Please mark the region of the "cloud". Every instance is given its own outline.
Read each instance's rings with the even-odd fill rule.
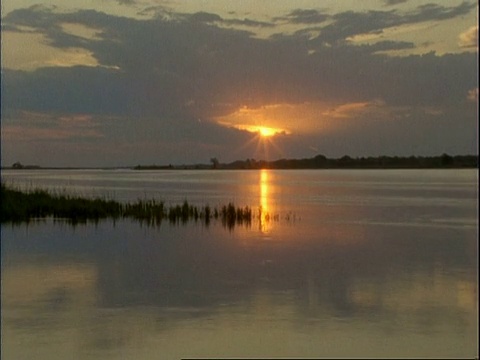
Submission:
[[[386,7],[387,6],[392,6],[404,3],[405,3],[409,0],[383,0],[383,1]]]
[[[245,18],[243,19],[225,19],[216,14],[209,13],[205,12],[197,12],[197,13],[185,15],[185,18],[188,18],[188,20],[193,22],[210,23],[216,23],[228,25],[233,25],[251,27],[258,27],[263,28],[268,27],[272,27],[276,26],[272,23],[253,20]]]
[[[190,16],[190,20],[193,21],[204,22],[208,23],[209,22],[222,21],[222,19],[219,15],[205,12],[199,12],[195,13]]]
[[[471,27],[467,30],[459,35],[459,46],[462,48],[478,48],[478,25]]]
[[[443,20],[452,19],[456,17],[465,15],[472,11],[472,10],[476,9],[477,5],[475,2],[464,1],[457,6],[447,7],[432,3],[427,4],[418,6],[416,11],[409,14],[407,21],[420,21]]]
[[[20,136],[20,128],[29,129],[26,133],[44,140],[49,128],[58,141],[73,137],[89,144],[90,149],[124,151],[126,161],[170,162],[181,161],[190,162],[217,156],[223,161],[249,157],[249,148],[244,146],[252,137],[248,132],[226,127],[216,122],[219,118],[233,118],[245,105],[250,111],[252,124],[266,111],[278,118],[285,114],[276,127],[292,132],[277,141],[290,156],[303,156],[304,145],[313,146],[333,156],[339,153],[396,152],[416,146],[417,151],[431,149],[450,152],[476,148],[471,139],[477,117],[476,109],[470,105],[464,110],[466,94],[477,87],[477,58],[474,52],[440,55],[433,53],[400,57],[386,56],[385,51],[414,48],[414,43],[384,40],[360,46],[346,39],[352,35],[380,31],[387,27],[458,16],[472,9],[471,3],[463,3],[458,6],[446,7],[435,5],[419,7],[408,13],[392,11],[344,12],[328,15],[316,10],[292,11],[282,21],[303,23],[321,27],[318,34],[312,37],[309,28],[292,34],[282,33],[269,38],[258,38],[252,32],[237,29],[232,25],[267,26],[272,24],[238,19],[224,19],[218,15],[204,12],[189,14],[169,12],[169,16],[138,19],[115,16],[91,10],[65,11],[39,6],[13,11],[4,17],[2,26],[11,31],[33,31],[47,40],[49,45],[59,51],[81,50],[96,61],[89,66],[46,67],[28,71],[2,69],[2,141],[6,137],[8,151],[17,146],[33,149],[24,139],[16,145],[13,139]],[[42,114],[51,120],[50,125],[41,125],[32,114]],[[90,161],[97,161],[92,150]],[[428,133],[433,134],[431,142],[427,141]],[[398,139],[398,145],[391,144],[392,139]],[[342,147],[348,141],[349,152]]]
[[[95,123],[91,115],[81,114],[55,114],[20,111],[15,116],[15,121],[10,121],[2,127],[2,140],[9,141],[47,141],[88,139],[95,138],[93,139],[103,138],[102,134],[99,130],[99,124]]]
[[[272,20],[277,21],[286,21],[295,24],[319,24],[324,22],[331,17],[327,14],[314,9],[297,9],[284,16],[280,17],[276,17]]]
[[[353,116],[358,116],[361,114],[369,113],[372,107],[378,108],[380,106],[384,105],[381,101],[379,102],[362,102],[342,104],[334,108],[329,110],[322,113],[322,116],[327,117],[333,119],[349,119]]]
[[[472,89],[468,91],[467,99],[472,102],[477,103],[478,103],[478,95],[479,91],[478,87],[473,89]]]
[[[358,46],[362,48],[373,53],[378,52],[396,50],[408,49],[412,49],[416,47],[415,46],[414,44],[410,42],[396,41],[389,41],[385,40],[387,41],[380,41],[376,43],[369,45],[360,45]]]
[[[439,21],[451,19],[467,14],[476,8],[476,3],[466,1],[456,6],[448,7],[435,4],[429,4],[418,6],[415,10],[405,13],[396,10],[382,11],[372,10],[364,12],[347,11],[335,14],[331,17],[333,22],[321,28],[321,32],[315,41],[320,44],[328,43],[330,44],[345,40],[356,35],[372,33],[381,33],[384,29],[409,24],[415,24],[430,21]]]
[[[440,103],[463,99],[465,92],[476,85],[470,74],[477,57],[467,54],[437,56],[433,54],[396,58],[379,55],[383,51],[414,48],[412,42],[382,41],[369,45],[357,45],[344,42],[331,47],[317,46],[316,39],[299,41],[300,34],[285,35],[269,39],[254,38],[250,32],[218,27],[210,23],[221,19],[217,14],[197,13],[190,16],[180,16],[174,20],[155,19],[145,20],[122,18],[93,11],[79,11],[68,13],[57,13],[49,9],[35,7],[8,14],[4,21],[8,26],[33,25],[46,36],[51,46],[61,49],[78,48],[88,52],[98,63],[98,67],[44,68],[32,73],[5,72],[5,83],[12,95],[11,106],[39,108],[53,107],[59,111],[82,108],[99,113],[161,114],[166,113],[198,114],[202,117],[217,116],[245,105],[253,107],[271,103],[290,103],[342,98],[346,101],[361,101],[382,98],[391,103]],[[325,39],[329,32],[339,38],[341,31],[337,29],[350,20],[353,32],[369,31],[391,24],[401,22],[395,12],[377,12],[359,13],[349,12],[335,15],[336,22],[323,28],[321,36]],[[65,30],[65,23],[95,29],[95,39],[77,36]],[[355,25],[361,20],[369,25],[362,30]],[[459,13],[453,9],[443,9],[440,13]]]
[[[266,28],[270,28],[275,26],[275,24],[273,23],[253,20],[245,18],[243,19],[226,19],[222,21],[226,24],[253,27]]]

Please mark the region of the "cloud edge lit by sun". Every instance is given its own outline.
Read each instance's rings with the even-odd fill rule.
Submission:
[[[255,133],[262,137],[272,137],[278,135],[290,135],[291,131],[287,129],[280,128],[267,126],[254,125],[244,124],[229,124],[225,122],[219,122],[219,124],[225,126],[236,129],[250,132],[251,133]]]

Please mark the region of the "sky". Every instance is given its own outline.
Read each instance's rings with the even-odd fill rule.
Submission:
[[[478,154],[478,6],[476,1],[432,0],[243,0],[42,0],[2,0],[1,41],[1,159],[4,167],[20,161],[24,165],[89,167],[209,163],[215,157],[222,163],[248,159],[310,158],[322,154],[328,157],[417,156]]]

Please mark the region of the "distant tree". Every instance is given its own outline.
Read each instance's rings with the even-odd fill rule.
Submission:
[[[12,166],[13,169],[22,169],[25,167],[19,162],[15,162]]]
[[[452,164],[454,160],[454,158],[449,155],[445,153],[441,155],[441,165],[444,166],[448,166]]]
[[[346,155],[345,155],[338,160],[338,164],[341,166],[345,166],[350,165],[353,161],[353,160],[350,156]]]
[[[312,167],[322,167],[326,166],[326,165],[328,161],[325,155],[320,154],[316,156],[313,159],[312,163]]]
[[[215,157],[214,157],[210,159],[211,164],[212,162],[212,167],[213,169],[217,169],[219,165],[219,162],[217,158]]]

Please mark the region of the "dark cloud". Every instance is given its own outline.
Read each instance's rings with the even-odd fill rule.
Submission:
[[[44,68],[31,72],[4,70],[2,84],[2,112],[11,109],[45,112],[61,112],[107,114],[117,114],[128,113],[135,98],[131,92],[126,78],[112,69],[77,66],[69,68]]]
[[[418,5],[417,11],[413,12],[406,17],[406,21],[411,22],[429,21],[436,20],[445,20],[454,18],[458,16],[466,15],[477,7],[477,3],[465,1],[457,6],[451,7],[446,7],[431,3],[419,6]]]
[[[409,0],[383,0],[385,6],[392,6],[404,3],[405,3]]]
[[[248,18],[242,19],[224,19],[218,15],[210,13],[202,12],[198,12],[187,16],[189,20],[195,22],[213,23],[214,22],[226,24],[231,25],[238,25],[252,27],[272,27],[275,25],[272,23],[264,22],[247,19]]]
[[[6,21],[2,21],[2,28],[7,26],[9,31],[15,29],[21,32],[23,27],[27,27],[32,29],[36,29],[45,31],[56,25],[53,19],[56,15],[55,10],[57,9],[52,6],[38,5],[34,5],[25,9],[18,9],[11,12],[5,17]]]
[[[191,21],[205,22],[209,23],[208,22],[222,21],[222,19],[219,15],[205,12],[198,12],[191,15],[190,18]]]
[[[275,17],[274,20],[277,21],[287,21],[296,24],[318,24],[324,22],[331,17],[327,14],[314,9],[296,9],[291,12],[285,16],[281,17]]]
[[[396,58],[378,55],[382,51],[413,48],[413,43],[385,41],[371,45],[357,46],[345,42],[328,47],[318,45],[318,39],[309,39],[298,34],[267,39],[254,38],[249,32],[217,27],[209,23],[222,18],[215,14],[201,13],[166,21],[161,19],[141,20],[117,17],[89,10],[66,13],[56,13],[49,9],[31,8],[13,12],[5,17],[6,26],[33,25],[46,36],[52,45],[60,48],[79,47],[88,50],[104,68],[85,68],[41,69],[31,73],[16,72],[6,76],[5,84],[13,89],[45,89],[38,100],[26,95],[13,96],[12,105],[26,102],[46,107],[89,106],[89,111],[114,111],[111,104],[120,103],[119,112],[129,103],[129,112],[149,113],[201,111],[202,115],[213,116],[223,109],[214,104],[231,104],[232,108],[243,105],[257,106],[265,103],[315,101],[326,97],[351,101],[380,97],[396,103],[440,103],[462,99],[468,90],[477,86],[470,73],[477,56],[468,54],[438,56],[434,54]],[[396,12],[370,12],[364,13],[345,12],[334,16],[336,22],[323,28],[321,38],[343,38],[354,33],[378,31],[383,27],[401,23]],[[66,23],[80,24],[97,30],[97,39],[87,39],[64,32],[60,25]],[[447,13],[459,13],[459,9],[437,10],[434,15],[428,10],[429,16],[411,15],[406,16],[425,19]],[[187,107],[183,104],[193,101],[194,105]],[[92,101],[83,98],[92,95]]]
[[[407,49],[411,49],[416,48],[414,44],[410,42],[390,41],[380,41],[376,43],[371,45],[360,45],[360,47],[363,47],[370,50],[372,53],[384,51],[398,50]]]
[[[382,33],[384,29],[402,25],[415,24],[430,21],[437,21],[450,19],[467,14],[475,9],[477,5],[472,2],[463,2],[457,6],[447,7],[435,4],[430,4],[419,6],[414,11],[407,13],[402,13],[396,10],[382,11],[372,11],[360,12],[348,11],[336,14],[332,16],[333,22],[326,26],[322,27],[320,35],[316,38],[316,42],[322,44],[326,43],[330,44],[345,40],[349,37],[362,34],[378,34]]]
[[[259,21],[252,20],[246,18],[242,20],[238,19],[228,19],[224,20],[224,23],[233,25],[237,25],[254,27],[267,28],[276,26],[272,23]]]

